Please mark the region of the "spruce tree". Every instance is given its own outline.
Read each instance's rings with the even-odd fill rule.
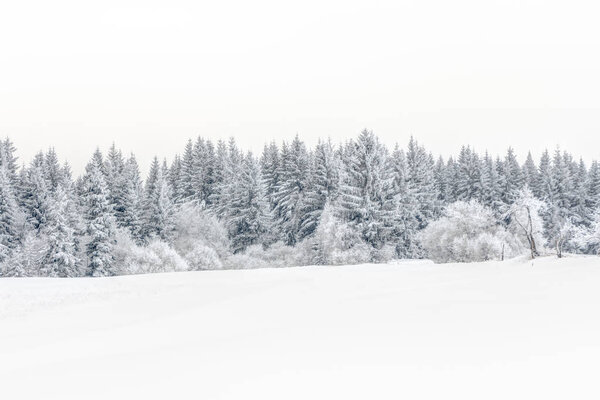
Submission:
[[[339,189],[339,178],[340,162],[336,157],[334,148],[331,141],[325,142],[318,141],[311,164],[309,182],[307,185],[307,192],[303,204],[300,228],[298,233],[299,241],[312,235],[315,231],[326,203],[336,200]]]
[[[538,169],[530,152],[529,151],[527,157],[522,169],[523,171],[524,182],[531,190],[534,195],[536,195],[540,192],[540,188],[538,186],[540,179]]]
[[[268,204],[265,197],[265,186],[261,173],[259,164],[254,158],[250,152],[244,157],[242,165],[240,177],[233,193],[228,202],[228,211],[226,217],[228,230],[232,243],[232,250],[237,253],[244,250],[249,246],[262,243],[263,238],[270,228],[271,224]]]
[[[77,251],[75,239],[75,233],[76,227],[72,226],[77,217],[71,215],[74,209],[70,203],[72,200],[64,185],[62,183],[57,186],[53,195],[48,212],[48,221],[42,232],[47,239],[48,248],[43,259],[43,264],[42,268],[44,275],[54,277],[73,277],[79,274]]]
[[[5,164],[0,166],[0,263],[5,262],[10,255],[12,251],[18,244],[18,239],[16,223],[18,208],[16,200],[13,193],[7,166]]]
[[[339,205],[342,216],[364,241],[374,248],[379,249],[385,244],[389,237],[393,221],[394,202],[393,183],[393,176],[389,167],[387,151],[371,131],[363,130],[353,146],[353,150],[348,159],[347,174],[341,188]]]
[[[117,220],[118,226],[128,230],[131,236],[138,244],[142,244],[144,240],[144,228],[143,224],[144,212],[144,194],[138,164],[133,153],[126,162],[123,173],[123,179],[120,203],[124,206],[117,212]]]
[[[166,168],[158,168],[156,171],[156,176],[152,191],[147,192],[146,206],[145,213],[146,217],[145,222],[146,236],[150,238],[158,238],[164,241],[170,241],[172,237],[174,229],[174,205],[168,179]]]
[[[302,221],[302,211],[306,194],[309,177],[309,156],[305,144],[296,135],[289,148],[282,152],[281,167],[280,184],[275,197],[276,204],[275,213],[279,220],[279,224],[283,237],[283,241],[288,245],[293,246],[300,240],[299,235],[300,225]]]
[[[181,162],[181,167],[179,181],[177,185],[177,189],[175,193],[175,197],[179,203],[193,200],[195,196],[194,185],[195,166],[194,159],[194,148],[193,143],[190,139],[186,145]]]
[[[44,176],[43,163],[40,166],[35,158],[31,166],[27,171],[23,178],[21,197],[20,202],[25,212],[28,224],[36,231],[40,231],[43,227],[47,220],[49,204],[50,193],[47,182]]]
[[[513,148],[509,146],[505,159],[499,166],[499,173],[501,192],[501,199],[506,204],[511,204],[516,198],[520,191],[524,186],[525,183],[522,170],[516,158]]]
[[[115,244],[116,227],[113,215],[113,208],[110,202],[110,194],[105,180],[105,176],[102,170],[102,161],[95,156],[86,169],[86,174],[83,185],[85,210],[85,216],[89,240],[87,245],[88,267],[88,273],[92,276],[109,276],[115,274],[115,270],[113,249]]]
[[[266,196],[271,211],[275,208],[275,195],[280,184],[280,179],[279,175],[280,171],[280,161],[279,148],[275,142],[271,142],[268,146],[265,144],[260,163],[262,176],[265,182]]]

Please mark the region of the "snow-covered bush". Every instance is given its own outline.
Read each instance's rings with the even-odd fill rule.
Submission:
[[[302,250],[303,246],[300,244],[296,246],[288,246],[281,242],[277,242],[266,248],[262,245],[256,245],[250,246],[242,253],[238,253],[228,258],[226,262],[226,267],[233,269],[273,268],[289,267],[306,265],[306,261]]]
[[[150,243],[145,247],[136,245],[127,232],[123,230],[119,230],[117,234],[117,243],[114,249],[115,264],[117,269],[115,271],[117,275],[138,274],[165,272],[169,272],[186,271],[190,269],[188,263],[171,247],[167,243],[155,240]]]
[[[442,217],[431,223],[419,235],[421,243],[429,258],[436,262],[472,262],[496,259],[517,255],[519,251],[518,243],[502,226],[495,218],[492,210],[475,201],[466,202],[459,201],[451,204],[446,208]]]
[[[581,249],[588,254],[595,254],[600,255],[600,207],[594,213],[592,218],[593,218],[589,228],[581,227],[575,230],[573,242]]]
[[[225,258],[230,254],[228,234],[226,229],[218,219],[194,203],[185,203],[180,206],[174,217],[175,223],[175,232],[173,240],[173,246],[182,256],[187,257],[188,254],[196,251],[199,244],[214,250],[220,259]]]
[[[185,255],[185,259],[189,266],[193,270],[209,270],[222,269],[223,267],[222,263],[216,251],[213,249],[202,244],[197,244],[193,249]]]

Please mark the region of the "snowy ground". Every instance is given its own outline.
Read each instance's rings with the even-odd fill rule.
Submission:
[[[527,262],[439,265],[420,262],[379,265],[182,273],[95,279],[0,279],[0,398],[5,399],[278,399],[550,399],[600,399],[600,258],[573,258],[558,260],[551,258]]]

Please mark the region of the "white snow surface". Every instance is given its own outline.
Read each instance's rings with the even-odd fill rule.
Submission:
[[[571,257],[484,263],[435,265],[429,262],[399,262],[395,264],[175,273],[105,278],[16,278],[0,279],[0,398],[5,399],[459,399],[600,399],[600,257]]]

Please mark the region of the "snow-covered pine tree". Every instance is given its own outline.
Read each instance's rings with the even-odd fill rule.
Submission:
[[[63,183],[59,183],[55,190],[50,202],[48,213],[48,220],[43,229],[42,233],[46,239],[48,247],[42,262],[42,272],[44,276],[59,277],[73,277],[79,275],[79,260],[77,256],[77,251],[75,239],[75,235],[76,227],[71,225],[78,217],[71,215],[75,209],[71,203],[72,199]]]
[[[481,180],[481,196],[480,201],[483,205],[492,209],[497,217],[499,217],[501,207],[500,188],[500,183],[496,165],[494,160],[488,155],[487,150],[481,164],[481,170],[480,174]]]
[[[530,152],[529,151],[526,160],[522,167],[524,183],[528,187],[529,187],[534,195],[539,192],[539,188],[537,187],[539,182],[539,172],[534,160]]]
[[[228,214],[228,204],[234,196],[236,192],[236,186],[238,185],[241,174],[243,156],[237,146],[234,139],[232,137],[226,147],[222,145],[218,147],[216,165],[218,165],[221,171],[219,179],[220,183],[216,185],[213,194],[213,209],[220,218],[225,218]]]
[[[209,200],[210,208],[218,214],[220,211],[223,200],[222,192],[226,187],[227,171],[227,167],[229,163],[229,158],[227,145],[223,140],[219,140],[216,147],[213,165],[213,180],[211,194]]]
[[[148,177],[145,183],[145,195],[147,199],[151,198],[155,192],[157,187],[158,177],[161,170],[161,166],[157,156],[155,156],[152,161],[149,172]]]
[[[207,207],[212,207],[213,203],[212,202],[216,188],[217,175],[216,168],[216,158],[215,147],[212,141],[207,139],[205,143],[206,149],[206,158],[204,167],[205,169],[205,178],[203,182],[202,191],[203,200]]]
[[[47,152],[44,157],[44,178],[46,179],[47,185],[48,190],[52,193],[54,193],[58,185],[62,183],[63,173],[56,153],[54,148],[50,148]]]
[[[433,175],[434,179],[434,184],[435,190],[438,195],[438,201],[442,204],[446,203],[448,194],[448,185],[446,171],[446,165],[441,155],[436,162]],[[398,144],[395,149],[393,155],[398,151]]]
[[[208,154],[205,140],[201,137],[198,137],[194,145],[193,153],[194,169],[193,182],[192,182],[195,200],[202,204],[206,204],[205,189],[208,177],[207,174],[207,164]]]
[[[455,202],[457,199],[458,175],[458,167],[453,157],[449,157],[448,161],[447,161],[444,173],[445,177],[446,185],[445,200],[445,204],[449,204]]]
[[[0,165],[0,264],[4,263],[11,254],[13,249],[17,246],[19,240],[16,227],[17,221],[18,206],[13,191],[8,171],[7,164]]]
[[[176,155],[173,160],[169,168],[169,174],[168,172],[169,180],[169,184],[173,199],[174,203],[179,203],[180,201],[178,197],[178,187],[181,177],[182,163],[180,155]]]
[[[587,187],[588,192],[586,197],[587,201],[587,206],[589,210],[593,210],[600,207],[600,163],[597,161],[593,161],[589,170]]]
[[[382,248],[388,240],[393,223],[394,211],[393,177],[389,163],[387,151],[372,131],[363,130],[354,144],[352,152],[348,155],[347,175],[341,185],[339,203],[341,215],[366,243],[376,249]]]
[[[113,250],[116,240],[116,226],[113,214],[113,208],[110,202],[109,191],[105,180],[105,176],[102,171],[103,167],[102,159],[95,156],[86,168],[86,175],[83,181],[83,199],[86,224],[89,238],[87,245],[88,267],[88,274],[92,276],[107,276],[114,275],[115,271]]]
[[[145,226],[146,236],[150,238],[158,238],[169,243],[173,235],[174,227],[174,214],[175,210],[167,174],[167,167],[159,167],[156,171],[156,176],[152,191],[147,192],[145,212]]]
[[[456,199],[460,201],[468,201],[481,198],[481,165],[478,155],[469,146],[462,146],[458,160],[458,175]]]
[[[191,201],[195,197],[194,186],[195,165],[194,162],[194,146],[192,140],[188,140],[181,161],[181,169],[176,191],[174,195],[178,202],[182,202]]]
[[[44,176],[43,163],[43,157],[41,165],[37,156],[27,170],[27,173],[23,176],[24,180],[21,185],[21,195],[20,204],[25,212],[28,224],[36,231],[40,230],[46,222],[49,204],[50,193],[47,182]]]
[[[548,151],[546,149],[541,157],[538,170],[539,170],[538,178],[538,182],[532,190],[535,190],[534,193],[535,196],[549,204],[554,203],[553,194],[554,181],[553,177],[552,162]]]
[[[579,163],[574,163],[576,166],[572,176],[573,186],[573,192],[571,198],[571,202],[570,213],[575,224],[580,225],[589,226],[592,217],[592,213],[588,206],[587,200],[588,192],[588,171],[583,159],[580,159]]]
[[[335,150],[330,140],[326,142],[319,141],[316,147],[312,158],[309,181],[301,212],[302,215],[298,235],[299,241],[312,235],[318,224],[325,205],[329,201],[335,201],[339,190],[340,168],[340,160],[336,158]]]
[[[509,146],[504,161],[499,166],[500,175],[499,173],[501,192],[501,199],[506,204],[512,204],[515,199],[525,184],[522,170],[516,158],[513,148]]]
[[[110,194],[110,201],[113,205],[116,215],[120,212],[124,206],[121,201],[122,197],[121,193],[123,181],[123,173],[125,162],[121,151],[117,149],[115,144],[113,143],[110,148],[105,160],[104,165],[106,183]]]
[[[0,141],[0,166],[5,166],[7,175],[14,189],[18,183],[18,157],[16,157],[16,149],[14,145],[11,140],[7,137],[4,141]]]
[[[298,235],[302,218],[302,210],[304,203],[309,176],[309,156],[305,144],[296,136],[289,147],[284,153],[282,150],[280,184],[275,196],[276,203],[275,214],[279,219],[279,226],[281,230],[283,241],[288,245],[293,246],[300,240]]]
[[[225,218],[231,241],[232,249],[235,253],[243,251],[249,246],[262,243],[262,239],[269,229],[271,225],[269,211],[269,207],[265,197],[265,185],[261,173],[259,162],[255,159],[250,152],[243,159],[240,171],[240,176],[228,202]]]
[[[419,258],[421,255],[421,250],[417,238],[417,233],[420,223],[418,217],[420,212],[418,201],[416,196],[417,192],[413,187],[409,186],[408,177],[408,168],[405,153],[396,145],[395,149],[391,157],[391,169],[394,175],[393,182],[394,206],[393,221],[391,233],[392,240],[396,242],[396,253],[399,258]],[[445,186],[445,174],[437,178],[443,181]],[[438,188],[442,189],[441,183]]]
[[[135,157],[132,153],[125,163],[122,179],[119,203],[123,205],[116,213],[116,220],[119,227],[128,230],[133,240],[138,244],[144,243],[144,193],[138,164]]]
[[[432,156],[426,152],[425,148],[417,143],[417,141],[411,136],[406,154],[407,172],[406,179],[409,190],[413,192],[416,200],[419,205],[419,211],[417,217],[419,224],[419,229],[423,229],[431,219],[438,215],[441,210],[441,205],[437,202],[438,195],[436,191],[433,177],[434,165],[434,161]]]
[[[260,162],[262,175],[265,182],[265,194],[271,210],[275,209],[275,194],[280,184],[279,180],[280,166],[280,162],[279,149],[276,143],[273,140],[269,145],[265,145],[263,151]]]

